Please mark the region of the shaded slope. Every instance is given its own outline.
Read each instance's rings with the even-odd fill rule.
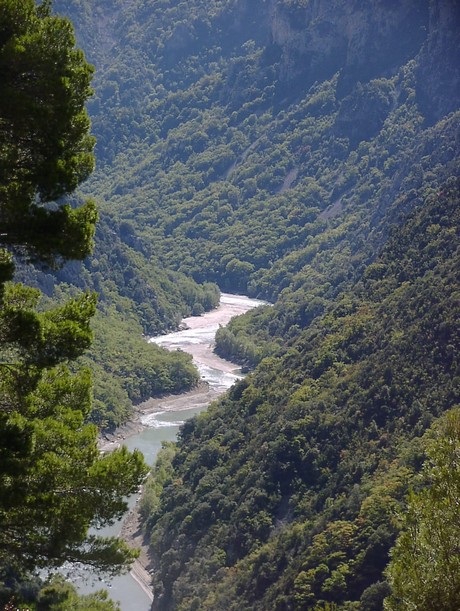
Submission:
[[[459,151],[459,4],[452,1],[357,2],[237,1],[173,3],[167,0],[151,4],[113,2],[109,9],[112,47],[93,34],[94,56],[100,67],[92,113],[100,144],[101,168],[87,188],[99,195],[109,225],[127,236],[129,257],[161,269],[173,282],[177,271],[196,281],[215,281],[228,290],[246,291],[275,301],[274,307],[242,317],[219,335],[219,351],[257,367],[252,377],[235,387],[219,405],[184,427],[171,479],[167,479],[159,508],[147,523],[158,560],[157,609],[303,609],[334,602],[343,608],[380,609],[388,588],[382,575],[397,529],[392,518],[423,455],[418,439],[435,418],[458,401],[457,336],[458,197]],[[74,9],[93,6],[87,1],[66,5]]]
[[[199,603],[199,609],[301,609],[322,602],[359,601],[366,589],[382,580],[382,575],[396,531],[392,515],[406,488],[408,477],[421,458],[416,443],[407,443],[424,432],[434,418],[458,402],[458,325],[458,183],[448,184],[441,193],[427,198],[425,205],[396,232],[374,264],[368,266],[361,280],[297,340],[285,357],[264,360],[253,375],[235,387],[226,400],[183,427],[172,478],[166,483],[160,507],[149,522],[153,549],[158,558],[157,609],[187,609]]]
[[[109,52],[94,23],[89,36],[81,6],[91,9],[91,0],[75,5],[66,3],[66,10],[74,14],[98,68],[91,111],[97,138],[100,171],[87,187],[104,201],[103,211],[112,222],[128,223],[143,261],[147,257],[140,245],[151,245],[160,266],[179,270],[198,281],[211,280],[228,290],[245,291],[275,300],[302,267],[329,223],[337,227],[337,216],[358,222],[371,223],[365,212],[377,201],[380,207],[398,198],[404,178],[399,167],[408,163],[427,126],[458,107],[458,17],[454,3],[405,1],[388,7],[374,1],[364,8],[344,3],[254,2],[214,2],[212,9],[199,0],[188,3],[159,2],[149,6],[116,2],[104,9],[114,43]],[[343,42],[332,64],[326,53],[333,38]],[[455,159],[457,143],[446,128],[446,149]],[[348,239],[351,230],[345,225],[331,235],[333,241]],[[417,188],[421,181],[408,166],[404,172]],[[442,71],[430,72],[430,67],[442,64]],[[321,250],[328,247],[323,238],[319,240]]]

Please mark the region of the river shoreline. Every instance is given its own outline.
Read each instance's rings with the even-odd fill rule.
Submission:
[[[113,433],[106,434],[101,437],[99,443],[99,449],[103,452],[109,452],[121,446],[126,439],[137,434],[149,426],[142,422],[142,417],[160,412],[175,411],[186,411],[190,409],[200,408],[205,409],[222,394],[209,386],[206,382],[200,382],[195,388],[180,394],[151,398],[136,406],[133,416]],[[149,541],[141,526],[137,503],[126,516],[121,525],[120,538],[131,547],[141,550],[139,556],[134,562],[130,572],[132,577],[144,591],[153,602],[152,581],[152,562],[149,551]]]
[[[189,417],[207,409],[211,403],[224,394],[233,383],[242,377],[239,366],[223,359],[213,352],[215,333],[220,326],[225,326],[233,317],[265,303],[255,299],[222,293],[219,307],[199,317],[189,317],[182,321],[183,326],[180,331],[148,340],[171,350],[183,350],[192,355],[194,362],[201,374],[202,379],[196,387],[184,393],[167,395],[149,399],[135,406],[131,418],[112,433],[107,433],[100,436],[98,445],[101,452],[109,452],[121,446],[126,440],[137,443],[136,436],[143,437],[146,429],[157,429],[163,426],[178,426],[183,422],[171,421],[171,415],[190,411]],[[153,601],[152,581],[153,573],[152,559],[149,555],[149,544],[148,537],[142,529],[138,508],[140,496],[121,524],[119,535],[129,546],[140,550],[140,554],[132,566],[130,575],[151,602]],[[170,413],[169,419],[161,416]],[[179,417],[181,421],[188,419]]]
[[[132,548],[140,550],[139,556],[134,562],[131,568],[130,573],[132,577],[140,586],[147,595],[151,601],[153,601],[152,580],[152,564],[149,549],[149,543],[148,538],[140,523],[140,517],[137,504],[129,513],[123,522],[120,535],[120,538]]]
[[[121,446],[125,440],[148,428],[148,424],[141,421],[143,417],[160,412],[181,411],[198,408],[205,409],[222,394],[211,387],[205,382],[201,381],[194,389],[178,394],[172,394],[159,397],[151,398],[137,405],[131,418],[113,432],[101,435],[98,443],[100,452],[109,452]],[[141,526],[137,503],[126,516],[121,525],[120,538],[131,547],[141,550],[139,556],[134,562],[130,572],[132,577],[144,591],[153,602],[151,563],[149,552],[149,541]]]
[[[125,440],[135,435],[150,426],[141,420],[143,417],[160,412],[177,411],[184,411],[200,407],[204,408],[208,407],[211,402],[219,397],[221,393],[215,392],[206,382],[200,381],[197,386],[188,391],[178,394],[170,394],[159,397],[151,398],[135,406],[132,416],[112,433],[102,433],[99,438],[98,447],[101,452],[110,452],[122,445]]]

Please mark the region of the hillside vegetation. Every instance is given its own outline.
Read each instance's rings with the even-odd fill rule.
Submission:
[[[349,609],[378,610],[393,586],[392,608],[398,608],[399,580],[384,572],[400,529],[409,485],[422,486],[417,478],[434,432],[446,430],[438,419],[458,403],[458,247],[460,66],[458,59],[460,21],[458,2],[437,0],[405,0],[399,3],[285,0],[158,1],[154,3],[80,0],[56,0],[54,8],[73,17],[81,43],[96,66],[95,93],[89,107],[97,140],[98,169],[81,190],[98,198],[102,218],[97,252],[78,272],[127,318],[131,314],[146,329],[163,330],[174,323],[174,312],[211,307],[214,286],[267,299],[274,305],[244,314],[218,333],[217,352],[255,369],[220,402],[184,426],[176,450],[168,446],[142,509],[156,562],[155,609]]]
[[[0,607],[4,609],[116,609],[104,592],[79,598],[74,588],[63,583],[63,578],[42,584],[47,575],[67,564],[92,566],[93,570],[114,575],[128,570],[138,553],[117,537],[102,536],[96,532],[120,518],[127,510],[126,498],[136,492],[148,471],[141,452],[118,448],[104,455],[98,449],[98,428],[87,421],[92,407],[93,390],[90,370],[75,363],[92,343],[91,321],[96,309],[96,295],[85,291],[57,303],[42,304],[43,296],[39,289],[14,281],[16,264],[25,260],[34,265],[58,266],[69,260],[82,260],[92,252],[97,213],[94,201],[81,202],[80,206],[71,205],[68,198],[94,167],[94,142],[85,103],[91,92],[90,83],[93,70],[76,44],[71,21],[52,14],[49,2],[37,6],[33,0],[0,0],[0,213]]]
[[[453,239],[458,228],[458,183],[441,198],[433,197],[393,235],[378,259],[368,267],[361,279],[319,318],[300,333],[282,357],[264,359],[254,373],[234,387],[226,399],[183,427],[172,473],[163,490],[161,502],[147,522],[160,572],[156,584],[158,608],[241,609],[305,609],[330,601],[348,608],[382,608],[362,607],[371,587],[381,586],[390,548],[398,531],[395,519],[410,481],[423,459],[423,446],[418,439],[435,418],[458,402],[458,242]]]

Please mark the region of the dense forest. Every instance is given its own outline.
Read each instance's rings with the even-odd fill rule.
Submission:
[[[186,610],[421,609],[455,610],[460,607],[457,506],[460,498],[459,336],[460,7],[455,0],[351,1],[299,0],[139,1],[54,0],[52,10],[73,20],[78,43],[95,69],[88,109],[95,138],[96,169],[71,196],[72,211],[91,196],[97,203],[99,220],[93,253],[64,253],[65,258],[80,259],[55,270],[21,264],[16,277],[40,287],[50,302],[63,303],[83,290],[99,293],[94,345],[79,361],[95,372],[96,395],[91,418],[102,427],[126,420],[131,404],[155,393],[179,391],[196,383],[196,373],[182,354],[169,356],[145,343],[141,336],[173,329],[185,313],[199,314],[217,304],[220,289],[262,297],[273,305],[249,312],[218,332],[216,351],[253,371],[205,413],[184,424],[177,444],[164,446],[140,506],[154,561],[154,610]],[[33,255],[45,255],[35,243]]]
[[[129,452],[124,446],[107,455],[99,452],[97,426],[88,422],[92,407],[92,383],[90,369],[75,364],[92,343],[91,319],[96,311],[96,294],[84,291],[58,304],[43,304],[40,289],[14,281],[16,267],[20,262],[57,268],[69,259],[82,260],[92,252],[97,210],[92,199],[72,207],[67,198],[94,168],[94,137],[89,133],[90,121],[84,104],[91,93],[92,68],[77,47],[70,21],[52,14],[49,3],[38,6],[31,0],[0,0],[0,10],[0,326],[0,604],[3,609],[78,609],[116,609],[103,592],[79,599],[74,588],[62,578],[43,583],[44,576],[68,562],[81,563],[112,575],[128,569],[137,554],[119,538],[89,534],[89,527],[100,528],[123,516],[127,508],[126,497],[136,491],[148,471],[140,451]]]

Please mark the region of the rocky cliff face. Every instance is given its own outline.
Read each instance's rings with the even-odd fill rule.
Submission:
[[[457,108],[460,95],[460,3],[456,0],[432,0],[430,8],[428,35],[419,57],[419,67],[417,73],[417,91],[419,102],[425,114],[430,122],[434,122]]]
[[[273,44],[279,48],[281,59],[279,77],[283,83],[294,90],[327,78],[340,71],[339,92],[347,95],[358,81],[363,83],[373,78],[392,75],[405,63],[413,58],[418,60],[417,81],[417,96],[428,121],[433,122],[455,109],[460,92],[460,5],[457,0],[374,0],[364,3],[360,0],[345,2],[338,0],[271,0],[271,37]]]
[[[185,9],[177,8],[183,17],[173,24],[159,24],[161,11],[146,30],[146,39],[138,41],[157,64],[167,69],[174,69],[191,56],[204,55],[207,48],[213,46],[221,47],[224,55],[234,55],[249,39],[266,48],[264,63],[280,62],[277,74],[282,95],[303,91],[316,81],[323,81],[339,71],[339,96],[349,95],[357,82],[365,83],[374,78],[391,76],[410,59],[417,58],[419,66],[417,92],[423,109],[430,122],[453,110],[460,91],[460,3],[456,0],[293,0],[228,0],[217,3],[210,11],[198,0]],[[90,0],[78,4],[76,0],[55,0],[55,8],[75,18],[77,29],[91,60],[99,67],[115,55],[117,37],[131,28],[134,18],[129,3],[108,0],[103,9]],[[137,20],[142,21],[144,8],[138,8]],[[94,20],[94,9],[99,17]]]
[[[271,34],[273,42],[281,48],[281,65],[280,78],[291,85],[300,80],[310,82],[328,77],[341,69],[341,85],[345,94],[357,80],[365,81],[381,75],[389,76],[403,63],[416,55],[427,38],[430,21],[428,0],[405,0],[401,1],[375,0],[364,3],[359,0],[344,2],[340,0],[282,1],[273,0]]]

